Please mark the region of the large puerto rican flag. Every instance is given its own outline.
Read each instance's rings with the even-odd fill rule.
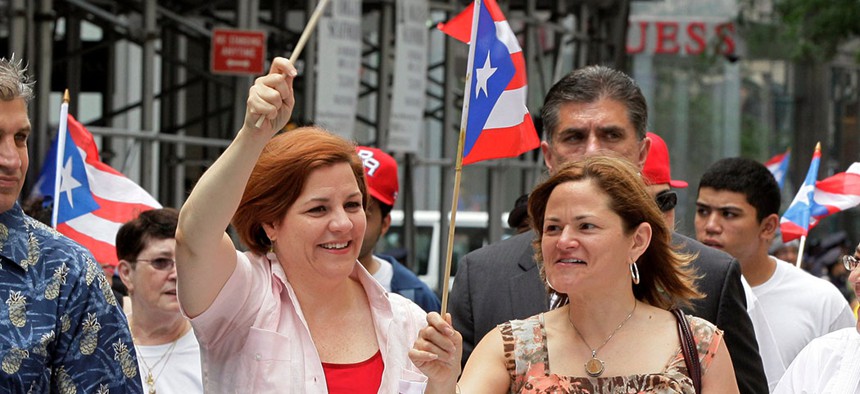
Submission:
[[[115,249],[115,236],[122,224],[137,217],[141,211],[162,207],[148,192],[116,170],[101,161],[92,134],[71,115],[62,112],[61,117],[66,116],[67,122],[62,122],[58,135],[63,138],[63,157],[61,166],[57,166],[57,153],[61,138],[54,139],[32,194],[36,196],[54,196],[57,189],[59,196],[55,208],[56,229],[60,232],[89,249],[99,263],[115,266],[118,262]],[[67,132],[63,128],[63,123],[67,123]],[[59,178],[59,188],[54,187]]]
[[[509,24],[494,0],[479,0],[447,23],[439,26],[441,30],[464,42],[464,31],[472,32],[468,37],[470,44],[468,67],[471,78],[465,91],[463,120],[466,126],[465,143],[463,150],[463,165],[489,159],[514,157],[538,147],[540,142],[526,104],[527,82],[524,57],[520,46]]]

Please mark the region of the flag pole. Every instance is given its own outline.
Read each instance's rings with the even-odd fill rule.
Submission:
[[[54,191],[52,205],[52,213],[51,224],[54,229],[57,228],[60,193],[60,184],[62,179],[61,175],[63,166],[62,160],[64,157],[66,134],[67,134],[68,108],[70,98],[68,89],[64,90],[63,102],[60,108],[60,116],[57,137],[57,142],[56,163],[54,185]]]
[[[461,180],[463,155],[468,121],[469,108],[469,104],[471,100],[472,70],[474,66],[475,46],[475,39],[478,26],[478,20],[480,12],[480,6],[481,0],[474,0],[471,37],[468,54],[466,80],[464,92],[463,108],[461,118],[461,124],[456,157],[455,162],[455,175],[450,219],[446,255],[446,262],[444,272],[442,276],[442,294],[441,315],[445,317],[447,310],[450,278],[453,254],[453,245],[456,223],[456,218]]]
[[[455,233],[457,208],[458,204],[461,181],[463,154],[466,133],[465,128],[465,123],[462,124],[458,141],[458,145],[455,168],[455,175],[450,219],[448,231],[445,269],[442,281],[442,296],[441,315],[445,316],[447,309],[449,290],[450,275],[452,266],[453,252],[453,245]],[[468,103],[463,106],[467,107]],[[467,112],[466,108],[463,112]]]
[[[310,36],[311,32],[313,32],[329,0],[321,0],[318,4],[310,18],[308,23],[302,33],[289,59],[290,63],[294,65],[303,49]],[[255,123],[255,127],[260,129],[266,116],[260,116]]]
[[[796,267],[800,269],[806,240],[807,237],[804,235],[800,237],[800,242],[797,254]]]

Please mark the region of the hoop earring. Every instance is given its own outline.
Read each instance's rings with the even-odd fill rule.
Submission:
[[[634,285],[638,285],[640,282],[640,276],[638,268],[635,261],[630,264],[630,273],[631,271],[632,280]]]

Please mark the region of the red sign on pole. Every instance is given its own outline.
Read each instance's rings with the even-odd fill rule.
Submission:
[[[212,73],[247,75],[260,75],[264,73],[264,58],[266,54],[266,33],[262,31],[223,29],[213,29],[210,64]]]

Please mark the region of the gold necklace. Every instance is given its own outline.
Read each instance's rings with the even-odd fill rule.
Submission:
[[[172,342],[170,346],[156,363],[150,367],[143,356],[138,357],[140,361],[142,361],[147,370],[145,382],[148,387],[148,394],[156,394],[155,383],[160,376],[167,364],[167,362],[172,354],[178,342],[179,338],[178,338]],[[153,376],[153,371],[163,360],[165,363],[158,375]],[[140,348],[136,346],[140,355]]]
[[[570,317],[570,313],[568,313],[568,319],[577,334],[582,340],[585,345],[592,351],[592,357],[584,364],[586,373],[592,377],[598,377],[605,371],[605,365],[604,361],[596,357],[597,352],[602,349],[632,316],[636,309],[638,302],[634,301],[634,305],[631,311],[623,321],[619,324],[599,347],[595,348],[590,346],[577,328]]]
[[[171,343],[170,347],[162,355],[157,362],[150,367],[143,356],[141,354],[140,349],[133,335],[132,339],[138,354],[138,360],[142,362],[147,371],[145,380],[144,381],[148,388],[148,394],[156,394],[155,383],[163,371],[178,342],[187,332],[187,327],[179,333],[179,334]],[[153,371],[163,361],[165,363],[158,375],[154,376]],[[129,317],[129,326],[133,328],[133,317]]]

